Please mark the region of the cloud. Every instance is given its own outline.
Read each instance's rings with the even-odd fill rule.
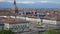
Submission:
[[[16,1],[16,3],[28,4],[34,4],[36,2],[32,1]],[[6,2],[14,3],[13,2],[15,1],[9,0],[7,1]]]
[[[48,1],[44,0],[42,1],[38,1],[41,3],[45,3],[56,4],[60,4],[60,2],[52,1]]]
[[[30,1],[24,1],[22,2],[16,2],[18,3],[29,4],[34,4],[36,2]]]
[[[53,1],[49,0],[43,0],[35,1],[37,0],[31,1],[30,0],[22,1],[24,0],[20,1],[21,0],[18,1],[16,0],[16,3],[28,4],[32,4],[39,3],[45,3],[56,4],[60,4],[60,2]],[[15,1],[13,0],[0,0],[0,2],[8,2],[13,3]]]
[[[1,3],[3,0],[0,0]]]
[[[40,1],[40,3],[47,3],[49,1]]]
[[[45,3],[56,4],[60,4],[60,2],[52,1],[45,0],[41,0],[37,2],[33,1],[17,1],[16,3],[28,4],[32,4],[39,3]],[[6,1],[12,3],[14,2],[11,0]]]
[[[14,1],[9,0],[7,1],[6,2],[14,3],[12,2]]]

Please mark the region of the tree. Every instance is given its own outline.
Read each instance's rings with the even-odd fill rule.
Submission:
[[[43,33],[46,34],[60,34],[60,31],[54,30],[47,30]]]
[[[13,34],[15,33],[10,30],[2,30],[1,29],[0,34]]]

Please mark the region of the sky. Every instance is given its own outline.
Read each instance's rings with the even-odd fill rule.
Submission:
[[[17,3],[21,3],[28,4],[40,3],[51,3],[56,4],[60,4],[60,0],[16,0]],[[14,0],[0,0],[0,2],[8,2],[13,3]]]
[[[60,8],[60,0],[15,0],[16,2],[18,7],[23,8],[21,7],[26,8],[26,7],[33,8],[31,7],[36,8],[47,8],[45,7],[50,8]],[[0,0],[0,8],[3,7],[1,8],[7,7],[11,7],[14,1],[14,0]]]

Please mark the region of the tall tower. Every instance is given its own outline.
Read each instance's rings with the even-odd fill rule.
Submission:
[[[12,7],[12,12],[18,14],[18,9],[16,5],[16,1],[14,0],[13,9]]]

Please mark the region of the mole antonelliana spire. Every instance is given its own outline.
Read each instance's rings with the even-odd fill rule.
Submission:
[[[18,9],[16,5],[16,0],[14,0],[12,11],[13,13],[17,13],[18,15]]]

